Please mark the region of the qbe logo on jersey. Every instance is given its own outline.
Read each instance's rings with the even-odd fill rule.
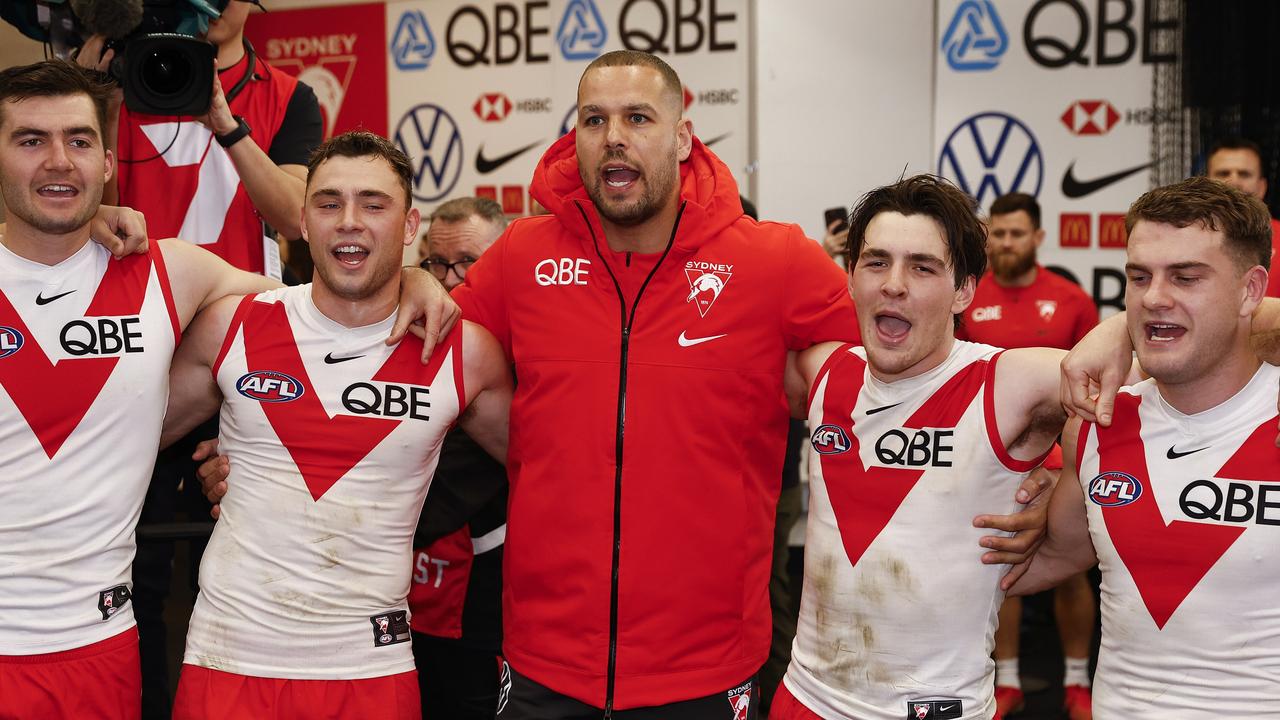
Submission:
[[[395,66],[401,70],[419,70],[428,68],[431,60],[436,51],[436,43],[429,24],[423,12],[419,10],[407,10],[400,18],[390,44],[390,50]]]
[[[412,107],[400,120],[395,130],[394,139],[398,147],[409,156],[414,164],[413,197],[422,202],[433,202],[446,196],[452,191],[461,174],[463,163],[463,148],[461,136],[456,121],[442,108],[429,102]]]
[[[685,303],[693,303],[702,317],[706,316],[727,285],[732,275],[733,265],[700,261],[687,261],[685,271],[690,286],[690,290]]]
[[[1098,475],[1088,483],[1088,498],[1096,504],[1103,507],[1117,507],[1127,505],[1135,501],[1141,496],[1143,488],[1141,482],[1135,477],[1127,473],[1116,471],[1109,471]]]
[[[8,357],[19,351],[24,343],[24,337],[16,328],[5,326],[0,326],[0,359]]]
[[[983,71],[995,68],[1008,47],[1008,37],[1002,22],[991,0],[965,0],[959,4],[942,39],[940,46],[948,64],[955,71]]]
[[[305,387],[295,378],[287,374],[274,371],[252,371],[243,375],[237,380],[236,389],[241,395],[260,402],[277,403],[293,401],[305,394]]]
[[[1027,125],[1014,116],[999,112],[991,111],[974,115],[962,121],[947,137],[938,160],[938,174],[953,180],[960,188],[975,198],[980,206],[985,207],[990,201],[1009,192],[1022,192],[1038,197],[1043,182],[1044,162],[1039,143]]]

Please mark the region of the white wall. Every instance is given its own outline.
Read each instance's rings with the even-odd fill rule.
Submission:
[[[934,0],[807,0],[798,3],[779,0],[755,0],[756,43],[757,167],[753,193],[762,217],[800,223],[812,238],[823,237],[823,209],[840,205],[848,207],[866,190],[896,180],[906,166],[909,172],[931,171],[934,55]]]

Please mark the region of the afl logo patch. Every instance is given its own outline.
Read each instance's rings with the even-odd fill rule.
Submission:
[[[21,348],[24,343],[24,337],[17,329],[6,326],[0,326],[0,360],[17,352]]]
[[[844,429],[837,425],[831,424],[825,424],[818,427],[811,437],[811,443],[817,453],[822,454],[839,454],[848,451],[851,445],[849,438]]]
[[[1135,501],[1141,496],[1143,489],[1141,482],[1135,477],[1127,473],[1115,471],[1110,471],[1097,475],[1088,485],[1088,495],[1091,501],[1102,507],[1117,507],[1127,505]]]
[[[290,375],[273,371],[254,371],[241,376],[236,383],[236,389],[242,395],[248,398],[262,402],[280,403],[295,400],[304,394],[305,390],[302,384]]]

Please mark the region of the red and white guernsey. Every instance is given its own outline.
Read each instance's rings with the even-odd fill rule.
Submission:
[[[91,242],[53,267],[29,261],[0,246],[0,466],[5,470],[0,485],[0,655],[24,655],[62,651],[94,643],[133,627],[131,567],[136,548],[134,532],[155,460],[168,391],[168,370],[180,331],[161,255],[154,241],[148,253],[116,261],[98,244]]]
[[[1079,464],[1091,535],[1102,574],[1101,598],[1102,644],[1092,700],[1097,717],[1166,718],[1280,717],[1280,450],[1275,445],[1280,368],[1263,364],[1250,382],[1231,399],[1205,412],[1186,416],[1164,402],[1152,380],[1121,390],[1110,429],[1085,425],[1081,431]]]
[[[1038,463],[1013,460],[1005,450],[994,423],[993,377],[999,349],[956,340],[947,358],[936,368],[912,378],[884,384],[870,374],[864,349],[845,346],[835,352],[818,375],[810,398],[810,501],[801,612],[785,685],[800,702],[825,719],[900,720],[904,717],[987,719],[994,713],[992,648],[998,608],[1003,598],[997,583],[1007,567],[982,565],[979,538],[988,532],[971,526],[974,515],[1015,511],[1014,495],[1022,479]]]
[[[223,395],[219,449],[231,459],[229,490],[200,568],[200,589],[187,638],[185,663],[251,676],[302,679],[358,679],[413,671],[407,603],[411,570],[412,537],[444,435],[462,407],[461,323],[439,347],[427,366],[420,364],[421,341],[410,337],[392,349],[384,345],[394,318],[359,328],[346,328],[326,317],[312,304],[310,284],[249,296],[238,308],[213,371]]]

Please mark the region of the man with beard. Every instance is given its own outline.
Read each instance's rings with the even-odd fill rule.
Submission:
[[[192,615],[174,714],[178,720],[232,720],[268,717],[412,720],[421,716],[407,605],[412,537],[446,432],[456,423],[493,456],[504,459],[511,378],[501,348],[485,329],[465,322],[442,341],[425,367],[418,362],[423,342],[411,337],[389,348],[385,340],[397,309],[403,248],[415,242],[419,217],[410,200],[412,171],[408,158],[387,139],[365,132],[349,132],[323,143],[311,159],[301,228],[317,270],[315,283],[215,302],[190,328],[172,363],[170,404],[162,444],[180,436],[221,407],[219,448],[232,458],[230,486],[200,568],[200,591]]]
[[[1004,348],[1044,346],[1069,350],[1098,323],[1098,310],[1090,298],[1080,287],[1037,264],[1037,250],[1044,240],[1040,207],[1034,196],[1012,192],[997,198],[991,205],[987,241],[989,271],[979,281],[973,302],[966,311],[956,337]],[[1086,575],[1082,573],[1068,579],[1054,592],[1054,611],[1064,654],[1064,705],[1070,720],[1087,720],[1090,716],[1088,664],[1096,609],[1094,597]],[[1002,604],[994,654],[996,661],[996,700],[1000,717],[1015,713],[1025,705],[1018,667],[1022,598],[1010,597]],[[1055,452],[1042,471],[1056,473],[1061,467],[1060,453]]]
[[[767,657],[771,638],[769,587],[773,521],[788,425],[782,379],[788,353],[824,340],[857,340],[853,309],[838,268],[795,226],[746,219],[732,174],[696,137],[683,111],[681,81],[667,64],[653,55],[619,50],[593,60],[579,82],[577,128],[548,149],[535,172],[531,193],[553,214],[519,220],[474,264],[454,294],[467,317],[492,330],[509,354],[519,380],[512,408],[511,482],[504,578],[504,674],[498,718],[743,719],[757,716],[754,676]]]

